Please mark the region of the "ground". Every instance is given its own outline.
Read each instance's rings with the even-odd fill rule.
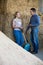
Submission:
[[[38,54],[35,54],[35,56],[36,56],[42,60],[43,62],[43,49],[42,49],[40,50],[39,50]]]

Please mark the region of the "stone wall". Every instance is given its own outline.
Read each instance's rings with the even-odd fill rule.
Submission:
[[[30,9],[31,7],[35,7],[36,8],[38,13],[39,13],[38,8],[39,8],[38,4],[38,0],[0,0],[0,4],[1,2],[0,7],[0,30],[2,30],[7,36],[13,40],[14,40],[13,33],[11,26],[11,22],[14,16],[14,14],[16,11],[20,11],[22,15],[23,24],[24,28],[24,32],[25,30],[27,25],[28,25],[30,18]],[[40,36],[39,37],[41,46],[42,48],[42,43],[41,45],[43,38],[43,31],[42,27],[43,29],[43,24],[41,23],[40,28],[40,34],[39,32]],[[28,31],[27,37],[30,42],[29,34],[30,34]],[[41,21],[42,22],[43,17],[40,13],[39,15],[41,15]],[[40,38],[41,36],[41,40]],[[36,6],[36,4],[37,4],[37,5]]]

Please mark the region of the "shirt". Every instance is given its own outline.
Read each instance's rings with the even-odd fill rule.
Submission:
[[[18,27],[22,27],[22,20],[18,18],[15,18],[13,21],[13,25],[16,25]],[[18,28],[14,28],[14,30],[21,30]]]
[[[29,26],[29,24],[27,28],[26,31],[31,27],[32,31],[36,26],[37,28],[40,24],[40,17],[38,15],[34,14],[35,15],[32,15],[30,19],[30,23],[28,23],[32,25],[33,26]]]

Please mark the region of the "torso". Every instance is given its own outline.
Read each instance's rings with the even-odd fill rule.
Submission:
[[[21,27],[22,25],[22,20],[17,18],[16,19],[15,17],[14,22],[17,27]],[[14,30],[21,30],[18,28],[14,28]]]

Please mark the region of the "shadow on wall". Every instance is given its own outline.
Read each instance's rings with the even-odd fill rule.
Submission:
[[[0,0],[0,31],[1,29],[4,33],[5,23],[5,18],[6,18],[4,14],[5,14],[6,10],[6,8],[7,0]]]

